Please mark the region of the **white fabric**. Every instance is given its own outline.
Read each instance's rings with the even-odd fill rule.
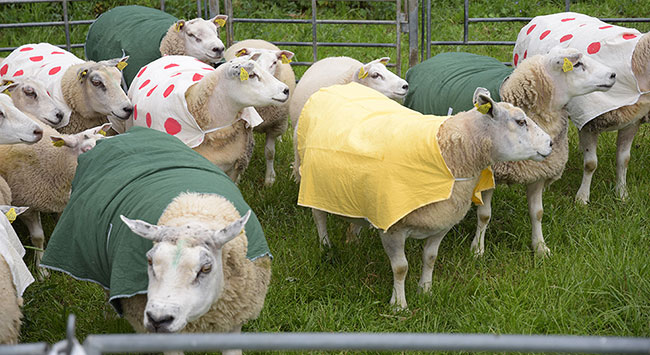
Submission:
[[[19,297],[22,297],[23,292],[30,284],[34,282],[34,278],[23,260],[23,256],[25,255],[25,250],[7,217],[2,213],[0,213],[0,254],[7,263],[12,274],[13,282]]]
[[[47,43],[41,43],[37,44],[27,44],[20,47],[15,50],[6,58],[2,62],[0,66],[0,78],[13,81],[23,78],[31,78],[42,83],[59,108],[63,111],[64,115],[62,122],[69,122],[70,115],[73,110],[66,104],[61,87],[61,81],[66,70],[70,67],[85,62],[73,54],[60,48]]]
[[[571,47],[577,49],[583,53],[612,68],[616,74],[616,83],[608,92],[595,92],[573,98],[567,106],[571,119],[580,129],[592,119],[606,112],[628,105],[636,103],[642,93],[639,88],[631,67],[631,60],[634,49],[642,34],[638,30],[608,24],[590,16],[571,12],[561,13],[536,17],[519,32],[513,55],[513,62],[515,66],[531,56],[537,54],[546,54],[553,46]]]
[[[188,88],[199,81],[206,75],[215,69],[192,57],[186,56],[164,56],[142,68],[131,84],[128,95],[134,105],[133,125],[152,128],[173,135],[190,147],[194,148],[203,142],[205,134],[230,126],[233,123],[220,127],[214,127],[204,130],[200,127],[188,109],[185,94]],[[242,110],[238,119],[245,119],[252,127],[262,122],[261,118],[252,107]]]

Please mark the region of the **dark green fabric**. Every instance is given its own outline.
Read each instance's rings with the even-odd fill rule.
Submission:
[[[141,67],[161,57],[159,48],[162,39],[171,25],[179,19],[171,15],[157,9],[134,5],[116,7],[100,15],[90,27],[86,38],[85,53],[87,59],[96,61],[122,57],[123,52],[130,56],[127,67],[122,71],[128,87]]]
[[[404,102],[405,106],[422,113],[443,116],[448,115],[449,107],[453,108],[453,114],[469,110],[473,108],[472,100],[474,91],[478,87],[483,87],[489,90],[494,101],[500,101],[499,89],[504,79],[514,70],[494,58],[490,57],[461,52],[450,52],[437,55],[411,68],[406,75],[406,79],[409,84],[409,90]]]
[[[71,198],[56,226],[47,246],[42,264],[53,269],[63,271],[78,279],[94,281],[109,289],[111,301],[118,298],[146,292],[148,282],[146,253],[152,246],[152,242],[136,235],[120,220],[120,213],[132,219],[139,219],[155,224],[168,204],[182,192],[212,193],[223,196],[234,204],[241,215],[250,209],[234,183],[221,170],[173,136],[149,128],[133,127],[127,133],[98,141],[96,147],[80,156],[78,160],[79,164],[73,181]],[[268,254],[269,250],[259,221],[253,212],[245,228],[248,241],[248,257],[252,259]]]

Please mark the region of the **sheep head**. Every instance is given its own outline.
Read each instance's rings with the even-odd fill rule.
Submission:
[[[259,53],[256,60],[259,64],[271,74],[276,75],[278,64],[289,64],[294,56],[293,52],[285,50],[275,50],[256,48],[250,48],[244,47],[236,53],[236,57],[246,58],[250,58]]]
[[[53,144],[58,147],[66,147],[72,150],[72,153],[77,156],[93,148],[96,144],[97,140],[105,138],[107,132],[111,126],[110,122],[105,124],[88,129],[79,133],[69,135],[53,136],[49,136]]]
[[[77,110],[84,116],[90,116],[103,115],[115,117],[124,120],[128,119],[133,111],[133,107],[125,92],[121,87],[121,82],[122,74],[119,68],[123,68],[128,57],[119,58],[97,62],[97,63],[91,61],[70,68],[76,68],[76,78],[82,90],[84,103],[77,103],[77,104],[86,106],[85,109],[81,107],[73,107]]]
[[[384,57],[372,61],[362,66],[355,74],[353,80],[376,90],[390,98],[395,100],[404,98],[408,91],[408,83],[397,75],[387,69],[386,65],[390,59],[389,57]]]
[[[286,102],[289,97],[289,88],[256,62],[261,55],[259,52],[249,57],[245,58],[236,58],[222,65],[226,71],[226,76],[224,84],[226,87],[219,90],[228,94],[234,102],[238,103],[241,108],[249,106],[261,107],[271,105],[278,105]]]
[[[218,28],[223,27],[227,20],[228,16],[224,15],[218,15],[208,21],[200,18],[196,18],[188,21],[183,20],[179,20],[174,26],[175,31],[182,37],[185,49],[184,54],[190,56],[194,57],[206,63],[214,63],[219,61],[223,56],[225,47],[218,34]]]
[[[42,138],[43,132],[41,127],[26,115],[15,107],[11,97],[2,93],[19,85],[14,83],[0,87],[0,144],[6,144],[27,143],[29,144],[38,142]]]
[[[50,95],[42,83],[28,78],[16,82],[16,85],[10,85],[6,88],[7,92],[11,97],[15,106],[21,111],[54,128],[63,127],[69,123],[70,114],[65,114],[63,109]]]

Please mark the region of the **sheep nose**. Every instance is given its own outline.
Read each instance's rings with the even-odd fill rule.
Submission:
[[[153,327],[156,331],[163,330],[163,331],[175,320],[174,316],[170,315],[162,315],[162,316],[158,318],[155,316],[150,312],[146,312],[146,315],[149,322]]]
[[[43,135],[43,130],[40,128],[38,128],[33,131],[34,136],[36,136],[38,138],[37,141],[41,139]]]
[[[615,79],[616,77],[616,73],[612,73],[610,76],[610,79]]]
[[[58,121],[62,120],[64,115],[62,114],[64,113],[59,110],[56,111],[58,112],[54,115],[60,120]]]
[[[401,87],[403,88],[401,89],[408,90],[409,86],[408,84],[405,84]]]
[[[283,90],[283,94],[287,95],[288,97],[290,93],[290,89],[289,88],[286,88]]]
[[[130,115],[133,111],[133,106],[129,105],[122,108],[122,110],[128,114]]]
[[[551,139],[549,146],[552,147],[553,146],[553,142]]]
[[[218,53],[223,52],[224,48],[225,47],[213,47],[212,50],[213,52]]]

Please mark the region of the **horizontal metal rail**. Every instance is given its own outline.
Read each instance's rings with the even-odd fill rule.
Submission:
[[[49,347],[47,343],[42,342],[38,343],[34,343],[13,345],[0,345],[0,355],[27,355],[42,354],[46,354]]]
[[[88,355],[94,355],[106,352],[143,352],[177,350],[192,351],[212,351],[225,349],[305,351],[310,350],[319,350],[426,351],[459,351],[534,352],[606,353],[650,354],[650,338],[637,338],[582,336],[511,335],[467,334],[428,334],[406,333],[249,333],[235,334],[226,334],[142,334],[120,335],[89,335],[83,345]]]
[[[10,52],[20,47],[0,47],[0,52],[5,52],[9,51]],[[80,44],[71,44],[70,47],[73,48],[83,48],[84,46],[84,44],[82,43]],[[64,49],[67,48],[66,44],[55,44],[55,46],[59,47]]]
[[[318,24],[357,24],[362,25],[366,24],[375,25],[393,25],[397,24],[397,21],[389,20],[316,20],[315,23]],[[231,22],[236,23],[284,23],[307,24],[311,24],[314,23],[310,20],[292,19],[264,19],[242,18],[233,18]],[[402,21],[405,25],[408,22]]]
[[[40,22],[18,23],[14,23],[0,24],[0,28],[11,28],[34,27],[58,26],[64,26],[66,22],[62,21],[56,21],[52,22]],[[68,21],[68,24],[73,25],[80,25],[91,24],[95,22],[95,20],[78,20],[74,21]]]

